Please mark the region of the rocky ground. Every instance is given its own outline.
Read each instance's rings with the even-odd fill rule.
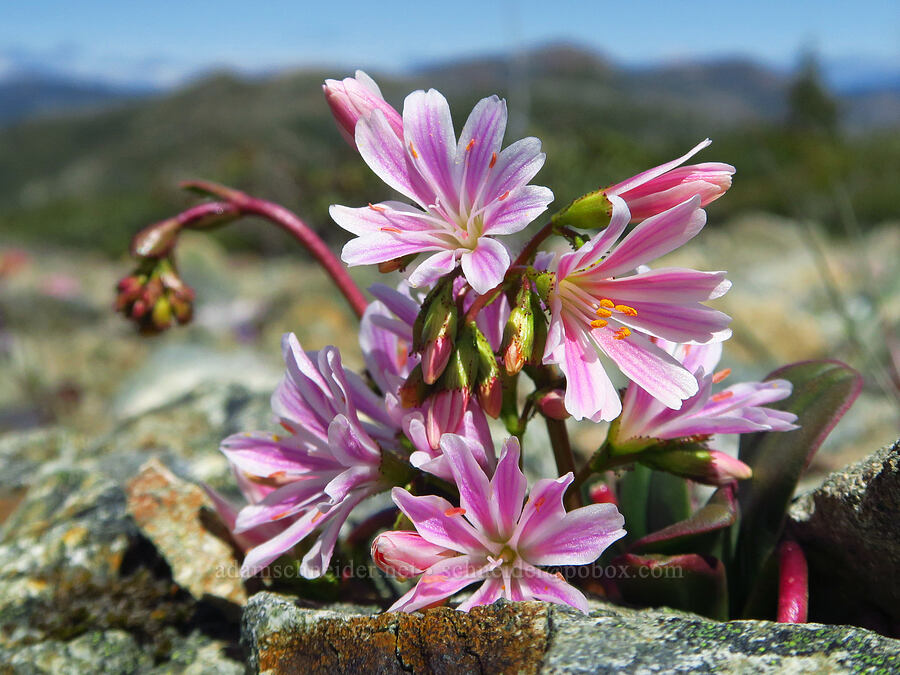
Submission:
[[[761,622],[712,623],[690,615],[598,605],[589,618],[541,605],[496,606],[466,617],[439,609],[417,617],[371,617],[371,608],[304,609],[282,596],[243,586],[237,578],[234,556],[197,482],[234,492],[228,466],[216,448],[223,437],[238,430],[269,428],[268,396],[280,376],[279,335],[293,329],[308,349],[336,343],[352,368],[361,364],[351,316],[316,270],[295,261],[229,258],[207,240],[187,240],[180,261],[184,276],[198,291],[196,324],[147,340],[110,312],[113,284],[129,268],[83,254],[0,251],[0,645],[0,673],[243,672],[246,663],[263,671],[328,672],[371,658],[377,672],[445,671],[451,654],[470,671],[600,672],[604,669],[778,671],[896,671],[900,643],[860,629],[818,626],[785,627]],[[725,351],[736,378],[758,378],[785,361],[832,356],[843,359],[868,376],[863,395],[826,444],[806,480],[806,486],[894,441],[900,426],[887,378],[891,328],[900,325],[900,228],[886,227],[853,244],[823,244],[823,260],[809,245],[805,230],[793,223],[750,217],[708,234],[673,262],[733,271],[734,289],[720,305],[735,317],[735,336]],[[864,623],[896,635],[900,591],[895,589],[900,495],[896,446],[828,478],[821,490],[796,502],[792,516],[797,537],[811,548],[811,577],[830,587],[863,592],[871,600]],[[430,652],[425,636],[436,630],[447,636],[447,651]],[[585,451],[597,440],[597,429],[578,428],[575,439]],[[519,636],[512,647],[503,647],[512,630]]]

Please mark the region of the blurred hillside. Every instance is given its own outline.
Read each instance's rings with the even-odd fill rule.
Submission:
[[[543,139],[548,158],[538,182],[553,186],[559,206],[584,192],[677,156],[708,135],[716,142],[699,161],[722,160],[738,166],[737,180],[729,198],[716,205],[716,220],[753,209],[819,222],[838,235],[850,224],[866,228],[896,216],[896,186],[900,180],[900,90],[871,88],[843,98],[818,90],[833,110],[819,121],[815,97],[797,98],[794,78],[742,60],[684,64],[648,69],[624,69],[582,49],[555,47],[522,54],[513,59],[483,59],[426,68],[407,78],[378,78],[389,101],[399,107],[406,92],[431,85],[449,95],[458,126],[476,99],[496,92],[510,101],[511,122],[507,140],[531,133]],[[0,129],[0,230],[5,238],[23,243],[90,247],[114,254],[123,251],[132,232],[185,206],[189,199],[177,190],[178,180],[200,177],[226,183],[292,207],[335,242],[344,236],[326,218],[329,203],[357,204],[388,196],[386,189],[340,139],[320,93],[322,79],[342,73],[305,71],[246,81],[230,74],[213,75],[178,91],[135,100],[123,95],[110,107],[96,107],[108,98],[86,99],[91,106],[63,116],[30,118]],[[245,226],[222,234],[224,242],[276,253],[290,246],[280,234]]]

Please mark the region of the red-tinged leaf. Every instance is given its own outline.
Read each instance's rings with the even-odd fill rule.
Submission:
[[[732,576],[732,595],[744,615],[749,611],[746,604],[754,593],[760,572],[772,555],[782,532],[786,512],[800,476],[825,438],[856,398],[862,386],[862,377],[854,370],[838,361],[810,361],[787,366],[771,373],[767,379],[783,378],[793,383],[793,393],[787,399],[771,404],[771,407],[796,413],[801,428],[788,432],[765,432],[743,436],[739,457],[753,469],[753,479],[739,483],[738,494],[741,516]]]
[[[670,556],[653,554],[649,555],[626,554],[614,560],[612,564],[617,569],[616,584],[623,600],[630,603],[649,606],[667,606],[704,615],[716,619],[727,619],[728,607],[727,583],[725,565],[716,557],[691,554]]]
[[[730,485],[717,490],[705,505],[688,518],[645,536],[631,545],[631,550],[643,553],[706,553],[711,540],[724,529],[734,524],[737,517],[737,506],[734,494],[734,487]]]

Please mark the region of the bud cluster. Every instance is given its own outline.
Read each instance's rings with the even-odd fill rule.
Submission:
[[[116,310],[122,313],[137,324],[142,332],[149,333],[160,332],[170,327],[174,322],[185,324],[191,320],[193,312],[194,291],[179,277],[172,261],[167,258],[155,259],[149,258],[144,260],[135,272],[119,281],[117,288]]]

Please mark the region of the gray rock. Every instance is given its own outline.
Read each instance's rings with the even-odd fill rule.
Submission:
[[[829,623],[849,623],[865,626],[889,635],[900,635],[900,472],[900,440],[865,459],[827,477],[821,487],[795,499],[789,514],[788,531],[802,546],[808,558],[810,582],[810,618]]]
[[[449,673],[465,672],[572,673],[646,673],[711,672],[723,673],[894,672],[900,667],[900,642],[857,627],[781,624],[762,621],[714,622],[694,615],[668,610],[635,610],[597,602],[588,616],[569,608],[541,603],[498,603],[463,613],[442,607],[410,615],[399,613],[374,615],[371,607],[335,606],[324,609],[302,609],[288,597],[261,592],[250,599],[243,615],[242,637],[252,672],[273,674],[291,672],[316,673],[350,672],[379,673],[424,672]]]

